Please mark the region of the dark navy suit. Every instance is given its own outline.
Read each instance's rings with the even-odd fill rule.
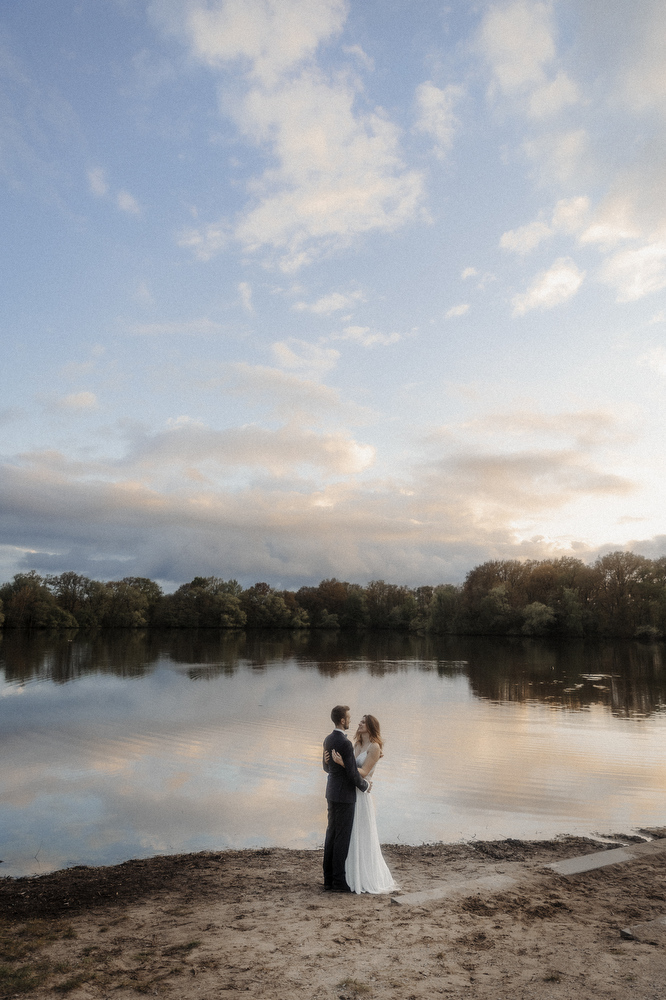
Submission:
[[[326,793],[328,805],[328,822],[325,840],[323,865],[325,886],[346,887],[345,870],[345,863],[348,852],[356,802],[356,788],[366,791],[370,784],[358,773],[352,744],[342,730],[336,728],[324,741],[324,751],[328,751],[331,757],[328,763],[323,758],[323,768],[328,774]],[[331,751],[336,749],[344,759],[344,767],[333,760]]]

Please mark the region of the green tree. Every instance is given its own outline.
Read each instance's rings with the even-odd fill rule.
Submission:
[[[556,619],[552,608],[540,602],[533,602],[522,609],[523,623],[521,630],[523,634],[528,635],[540,636],[547,634]]]

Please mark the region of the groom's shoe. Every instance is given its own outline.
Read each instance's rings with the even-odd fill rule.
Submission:
[[[335,884],[331,886],[331,891],[341,893],[351,893],[352,891],[350,887],[346,883],[341,885],[337,885]]]
[[[333,889],[333,884],[331,883],[324,883],[323,887],[324,891],[332,891]]]

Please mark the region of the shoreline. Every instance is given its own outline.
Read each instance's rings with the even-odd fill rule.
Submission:
[[[258,1000],[398,1000],[444,995],[501,1000],[540,1000],[578,996],[611,1000],[663,1000],[660,983],[666,981],[666,949],[638,941],[623,941],[619,932],[625,925],[653,919],[666,912],[666,856],[659,853],[566,879],[543,867],[549,863],[645,839],[618,835],[608,844],[582,837],[562,837],[548,841],[500,840],[461,844],[383,845],[384,856],[403,894],[518,871],[529,874],[529,881],[500,892],[485,891],[414,906],[394,906],[389,896],[335,896],[322,892],[321,849],[261,848],[159,856],[95,868],[79,866],[37,876],[0,876],[0,999],[28,992],[36,1000],[53,996],[53,989],[76,998],[136,998],[137,992],[205,1000],[249,995]],[[665,828],[644,831],[656,839],[666,838]]]

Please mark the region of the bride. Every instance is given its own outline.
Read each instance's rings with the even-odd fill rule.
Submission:
[[[370,793],[360,791],[357,787],[355,809],[350,844],[345,866],[346,881],[352,891],[358,893],[364,892],[377,894],[398,890],[382,855],[377,832],[374,802]],[[363,778],[371,778],[382,753],[383,742],[378,721],[373,715],[365,715],[360,722],[354,738],[354,752],[359,773]],[[336,763],[343,765],[343,759],[337,751],[333,750],[332,755]]]

